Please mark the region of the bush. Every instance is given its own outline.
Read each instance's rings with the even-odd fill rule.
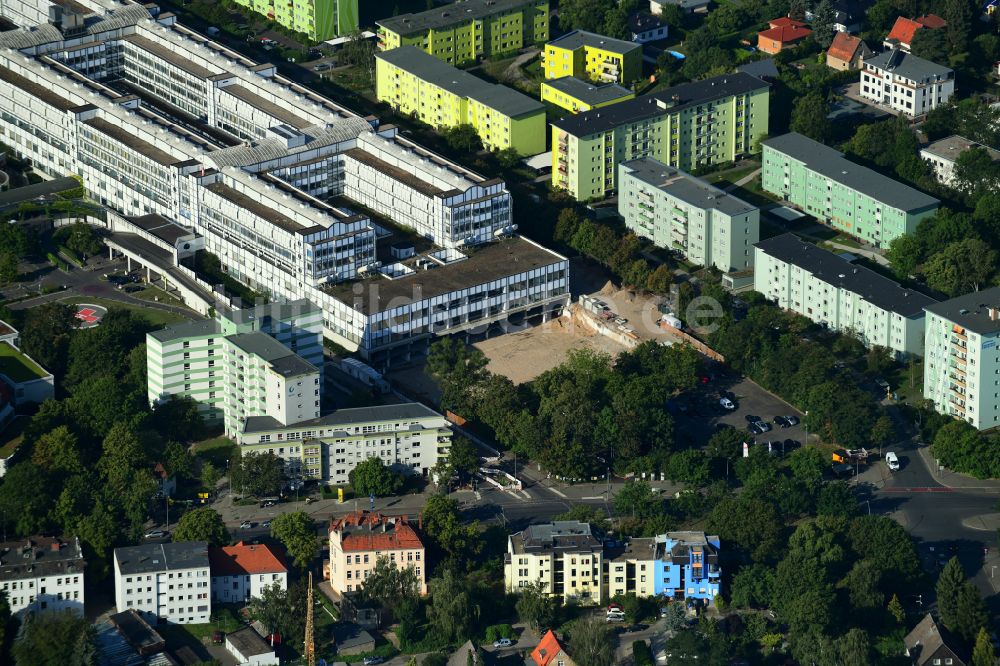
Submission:
[[[69,270],[69,267],[60,259],[53,253],[50,252],[46,254],[46,258],[57,268],[67,271]]]
[[[58,251],[65,256],[78,266],[82,266],[83,262],[81,258],[74,252],[66,246],[59,246]]]
[[[635,666],[654,666],[654,663],[650,649],[644,640],[637,640],[632,643],[633,653],[633,662]]]
[[[501,638],[509,638],[513,640],[514,636],[515,636],[513,628],[508,624],[498,624],[486,627],[485,636],[487,642],[491,643]]]

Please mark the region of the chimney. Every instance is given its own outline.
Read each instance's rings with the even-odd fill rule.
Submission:
[[[991,321],[995,321],[1000,318],[1000,310],[994,306],[989,307],[989,317]]]

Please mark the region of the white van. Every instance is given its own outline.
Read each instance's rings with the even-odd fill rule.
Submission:
[[[895,453],[890,451],[885,454],[885,461],[889,470],[892,471],[896,471],[900,469],[899,459]]]

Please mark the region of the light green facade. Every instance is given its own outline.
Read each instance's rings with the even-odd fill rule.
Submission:
[[[237,4],[247,7],[287,28],[308,35],[311,40],[318,42],[349,34],[359,28],[358,0],[283,0],[235,0]]]
[[[651,158],[644,158],[619,165],[618,211],[629,229],[660,247],[678,250],[692,263],[708,267],[713,266],[723,272],[742,271],[753,267],[754,245],[759,239],[759,209],[709,184]]]
[[[415,14],[406,14],[377,21],[380,50],[388,50],[406,45],[413,45],[441,60],[459,65],[484,57],[513,52],[533,43],[540,43],[549,39],[549,0],[465,0]]]
[[[764,190],[778,195],[829,225],[876,247],[886,247],[897,237],[914,232],[921,220],[934,214],[939,206],[939,201],[925,194],[848,160],[839,152],[801,135],[791,133],[763,141],[761,185]]]
[[[566,190],[578,200],[601,199],[617,188],[618,164],[643,157],[650,157],[673,167],[689,171],[705,166],[729,162],[751,153],[757,140],[767,133],[769,106],[768,84],[747,74],[736,74],[678,86],[664,91],[562,119],[552,124],[553,186]]]

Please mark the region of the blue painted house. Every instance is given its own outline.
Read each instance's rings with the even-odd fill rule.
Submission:
[[[702,532],[669,532],[655,537],[654,594],[674,599],[696,599],[708,605],[714,602],[714,597],[721,592],[721,569],[719,565],[720,540],[718,536],[707,536]]]

